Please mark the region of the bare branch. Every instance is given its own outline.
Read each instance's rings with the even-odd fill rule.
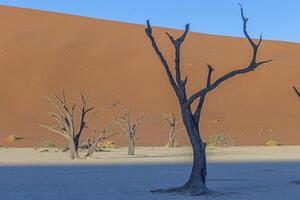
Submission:
[[[119,126],[123,131],[126,134],[131,134],[132,130],[133,130],[132,128],[134,124],[131,123],[131,119],[130,118],[132,110],[132,109],[131,105],[128,109],[123,110],[115,120],[116,121],[115,123],[119,125]]]
[[[185,127],[182,128],[176,131],[173,135],[175,137],[180,133],[185,130]]]
[[[115,135],[119,134],[121,132],[114,132],[108,135],[103,137],[103,138],[101,139],[106,140],[114,136]]]
[[[176,126],[177,121],[176,119],[176,115],[172,113],[173,114],[167,114],[163,113],[161,116],[168,126],[172,127]]]
[[[112,136],[117,134],[120,132],[115,132],[107,136],[106,135],[113,127],[114,121],[113,121],[109,123],[107,127],[102,130],[100,134],[99,132],[99,135],[96,141],[93,142],[97,142],[97,143],[103,139],[106,139],[112,137]],[[98,128],[97,128],[99,124],[99,122],[98,122],[93,131],[95,136],[97,133],[98,135]]]
[[[171,36],[167,31],[166,34],[169,38],[172,44],[175,44],[176,41],[173,36]]]
[[[214,89],[222,83],[227,80],[237,75],[248,73],[248,72],[253,71],[259,66],[269,62],[273,60],[270,60],[272,59],[263,61],[257,62],[256,58],[259,47],[262,41],[262,36],[260,36],[260,39],[257,45],[250,37],[247,31],[247,24],[248,20],[249,19],[244,16],[243,7],[241,7],[241,14],[243,21],[243,31],[245,36],[250,44],[252,48],[253,52],[252,58],[250,64],[246,67],[236,70],[234,70],[226,74],[219,78],[213,83],[208,87],[206,87],[195,93],[190,97],[186,103],[186,106],[190,105],[198,98],[204,95],[208,92]]]
[[[74,114],[75,109],[77,105],[77,101],[72,105],[71,112],[72,117]]]
[[[171,72],[168,64],[166,60],[160,50],[152,34],[152,28],[150,24],[149,20],[147,20],[147,28],[145,30],[146,35],[148,36],[156,53],[161,61],[164,67],[170,82],[172,87],[177,95],[178,97],[178,87]]]
[[[95,118],[95,115],[103,111],[108,110],[116,106],[120,103],[120,101],[116,101],[118,102],[115,102],[104,107],[100,108],[96,110],[87,117],[86,122],[86,123],[90,121],[94,116]]]
[[[174,38],[174,37],[167,32],[166,33],[166,34],[169,38],[171,42],[174,46],[180,46],[182,44],[186,37],[189,31],[190,24],[186,24],[185,29],[185,30],[181,36],[179,38],[175,39]]]
[[[185,39],[189,31],[190,26],[189,22],[188,24],[186,24],[184,33],[176,40],[176,43],[179,45],[181,45]]]
[[[57,95],[58,94],[52,93],[52,95],[56,98],[57,102],[57,103],[61,110],[67,114],[65,115],[70,115],[68,106],[67,105],[66,98],[64,90],[63,90],[62,94],[62,98]]]
[[[118,125],[121,129],[123,133],[123,134],[127,134],[128,130],[127,129],[122,122],[120,122],[116,120],[114,123],[114,124]]]
[[[63,108],[62,110],[61,108],[56,101],[51,98],[52,97],[46,96],[41,96],[41,98],[43,98],[49,101],[50,103],[54,105],[61,114],[65,115]]]
[[[67,110],[68,110],[67,106],[67,102],[66,97],[64,89],[62,93],[63,93],[63,100],[65,107],[66,105]]]
[[[188,80],[188,76],[186,76],[182,83],[184,86],[186,85]]]
[[[239,3],[241,14],[241,15],[243,22],[243,30],[244,34],[249,42],[253,48],[256,48],[257,46],[255,43],[250,37],[247,31],[247,28],[248,18],[245,17],[244,14],[243,6],[240,4]]]
[[[58,114],[53,112],[49,112],[48,115],[58,122],[62,130],[65,131],[70,131],[68,130],[69,128],[69,127],[64,117]]]
[[[300,91],[294,86],[292,87],[294,91],[297,95],[299,98],[300,96]]]
[[[201,114],[205,99],[207,93],[204,93],[204,95],[200,96],[198,104],[196,110],[194,114],[194,118],[195,122],[199,122],[200,117],[200,113]],[[207,64],[208,70],[207,80],[206,84],[206,88],[210,86],[211,85],[211,81],[212,75],[214,69],[213,68],[210,64]]]
[[[181,72],[180,65],[181,67],[180,55],[180,51],[181,45],[185,39],[189,31],[189,25],[188,23],[185,27],[185,31],[184,32],[180,37],[176,39],[168,33],[167,34],[169,37],[175,49],[175,63],[176,81],[179,88],[179,94],[181,98],[179,99],[183,100],[183,98],[186,98],[185,83],[186,85],[187,78],[184,80],[181,79]]]
[[[60,124],[62,131],[67,131],[69,135],[72,135],[73,129],[73,118],[72,113],[70,113],[68,108],[66,104],[66,98],[65,93],[63,90],[62,97],[62,98],[57,95],[54,93],[52,93],[52,95],[55,99],[49,96],[43,96],[43,97],[56,107],[60,114],[60,116],[57,114],[53,112],[49,113],[50,117],[54,118]]]
[[[87,117],[88,112],[92,111],[95,107],[87,108],[88,104],[88,100],[89,98],[88,94],[86,97],[83,93],[81,93],[81,97],[82,105],[80,109],[80,119],[79,123],[80,122],[77,132],[74,136],[76,137],[76,139],[80,138],[81,134],[82,134],[83,130],[86,126],[87,122],[86,119],[86,115]]]
[[[40,124],[38,125],[44,128],[48,129],[48,130],[58,134],[68,139],[69,139],[69,135],[65,132],[60,131],[56,129],[54,128],[56,127],[49,126],[42,124]]]
[[[132,127],[133,131],[134,135],[135,134],[141,123],[144,119],[144,117],[142,113],[140,113],[137,118],[133,125],[133,129]]]

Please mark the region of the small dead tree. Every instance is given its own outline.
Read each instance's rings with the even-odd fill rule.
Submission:
[[[98,122],[97,124],[93,130],[93,138],[90,145],[89,146],[88,151],[85,155],[84,158],[91,158],[96,149],[98,144],[103,140],[110,138],[115,135],[119,133],[117,132],[110,133],[111,128],[112,130],[113,124],[115,122],[110,122],[108,126],[101,131],[98,130]]]
[[[56,121],[57,121],[58,126],[51,126],[40,124],[40,126],[45,128],[64,137],[68,141],[68,145],[70,152],[70,159],[79,159],[80,157],[78,151],[79,144],[80,138],[83,132],[83,129],[87,127],[87,124],[93,116],[94,116],[95,112],[91,113],[94,107],[88,107],[88,96],[81,94],[81,105],[79,109],[79,119],[77,127],[74,117],[74,112],[77,105],[77,102],[70,106],[68,105],[66,97],[64,90],[61,97],[55,94],[43,97],[56,107],[58,113],[52,112],[48,112],[48,115]]]
[[[175,147],[175,139],[178,134],[182,132],[183,132],[184,128],[177,129],[178,124],[181,122],[175,114],[162,114],[162,117],[163,119],[166,123],[169,128],[168,140],[167,147],[171,148]]]
[[[152,28],[147,20],[147,27],[145,31],[153,47],[165,70],[171,85],[178,99],[180,107],[182,119],[191,143],[193,151],[193,164],[190,176],[187,182],[183,186],[164,189],[153,190],[152,192],[176,192],[189,195],[201,195],[210,192],[206,186],[206,177],[207,173],[206,162],[206,152],[205,154],[206,144],[202,140],[200,133],[199,121],[206,95],[218,87],[223,82],[237,75],[244,74],[255,70],[259,66],[272,60],[268,60],[257,62],[257,54],[262,41],[262,35],[257,43],[252,39],[251,39],[247,31],[247,26],[248,18],[245,17],[242,6],[241,7],[241,15],[243,22],[243,32],[252,49],[252,58],[248,66],[246,66],[237,70],[234,70],[218,78],[214,81],[212,80],[213,68],[210,64],[207,64],[208,72],[206,86],[188,97],[186,90],[186,86],[188,79],[187,75],[183,80],[182,78],[180,57],[181,47],[189,31],[189,24],[186,25],[184,33],[179,38],[175,38],[168,33],[166,33],[175,51],[175,74],[174,77],[168,62],[165,58],[157,44],[152,32]],[[196,110],[192,110],[192,104],[197,101]]]
[[[132,112],[132,108],[130,107],[127,109],[122,111],[116,119],[114,123],[118,125],[121,129],[122,133],[126,135],[128,140],[128,155],[134,155],[135,153],[135,142],[137,137],[136,136],[137,131],[140,126],[141,122],[145,119],[144,118],[142,113],[139,113],[135,121],[132,121],[131,116]]]
[[[56,107],[58,112],[48,112],[47,114],[57,122],[57,126],[52,126],[41,124],[38,125],[45,128],[64,137],[68,142],[68,148],[70,151],[70,159],[79,159],[80,157],[79,153],[78,153],[80,138],[83,132],[87,125],[94,116],[99,112],[109,108],[113,107],[119,103],[113,103],[113,104],[103,108],[95,110],[95,107],[89,107],[88,102],[89,96],[87,95],[81,94],[80,99],[81,103],[79,109],[79,118],[76,122],[75,117],[75,110],[77,106],[77,102],[70,106],[67,101],[66,96],[64,90],[61,97],[55,94],[48,96],[43,97]]]

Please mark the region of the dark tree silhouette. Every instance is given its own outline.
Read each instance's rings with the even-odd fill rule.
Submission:
[[[200,133],[199,121],[206,95],[215,89],[223,82],[237,75],[244,74],[254,70],[259,66],[272,60],[257,61],[257,53],[262,42],[262,38],[261,34],[258,43],[251,39],[247,31],[247,25],[248,19],[244,15],[243,7],[241,5],[241,15],[243,22],[243,32],[253,51],[252,58],[248,66],[232,71],[222,76],[214,81],[212,80],[213,68],[210,64],[207,64],[208,72],[206,86],[195,93],[188,97],[186,91],[186,85],[189,77],[182,78],[181,72],[180,51],[182,45],[189,31],[189,24],[186,25],[185,30],[179,38],[175,38],[168,33],[166,33],[175,50],[175,78],[171,71],[168,63],[157,44],[152,32],[152,28],[149,21],[147,21],[147,27],[145,30],[146,35],[148,36],[157,55],[162,63],[168,77],[170,83],[177,96],[179,103],[183,122],[191,143],[193,151],[193,164],[190,176],[187,182],[183,186],[164,189],[153,190],[152,192],[176,192],[189,195],[200,195],[209,192],[208,188],[206,186],[206,177],[207,173],[206,164],[206,152],[205,154],[206,144],[202,140]],[[196,110],[192,110],[192,105],[197,100]]]

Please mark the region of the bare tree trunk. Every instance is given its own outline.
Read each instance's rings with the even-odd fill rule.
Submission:
[[[185,125],[189,138],[192,145],[193,153],[193,165],[189,180],[182,186],[182,188],[183,192],[188,194],[191,195],[200,195],[205,193],[209,191],[205,184],[206,182],[207,169],[206,164],[206,154],[205,150],[206,148],[206,144],[202,142],[200,135],[198,124],[196,121],[195,123],[190,109],[184,108],[183,109],[182,113],[183,119],[184,125]]]
[[[70,159],[79,159],[80,157],[78,151],[78,146],[76,147],[75,141],[73,139],[69,139],[69,145],[70,155]]]
[[[200,195],[209,192],[209,191],[205,184],[206,182],[207,169],[206,166],[206,160],[205,149],[206,145],[205,143],[201,143],[201,150],[194,149],[194,146],[193,149],[193,165],[191,173],[188,181],[183,185],[184,192],[190,195]]]
[[[87,154],[83,157],[87,158],[91,158],[93,154],[98,143],[93,143],[95,144],[91,144],[93,145],[89,148]]]
[[[173,148],[175,145],[175,140],[174,131],[174,127],[171,127],[169,133],[168,147],[171,148]]]
[[[175,138],[173,137],[169,137],[168,146],[170,148],[174,148],[175,146]]]
[[[206,144],[202,142],[200,135],[198,124],[194,119],[190,107],[186,107],[183,105],[181,105],[182,115],[183,122],[188,133],[189,139],[192,145],[193,153],[193,166],[188,181],[183,185],[179,187],[175,187],[164,189],[152,190],[152,192],[178,192],[192,196],[201,195],[210,191],[205,185],[206,181],[207,170],[206,163],[206,151],[205,153]]]
[[[135,153],[135,141],[134,136],[130,135],[128,138],[128,155],[134,155]]]

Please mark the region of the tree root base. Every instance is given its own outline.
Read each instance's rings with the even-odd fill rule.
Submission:
[[[164,189],[159,189],[151,190],[152,193],[173,193],[185,195],[190,196],[208,195],[212,192],[207,188],[206,187],[200,188],[198,188],[182,186],[180,187],[172,187]]]

